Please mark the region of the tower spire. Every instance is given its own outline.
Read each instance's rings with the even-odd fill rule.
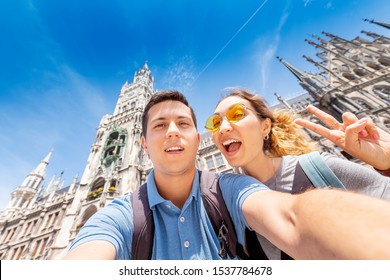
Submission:
[[[306,42],[316,48],[322,49],[324,51],[329,53],[333,55],[342,61],[348,64],[352,64],[358,66],[362,66],[362,65],[355,61],[349,58],[348,58],[344,55],[342,55],[335,51],[331,50],[331,49],[318,44],[310,40],[306,39],[305,40]],[[371,70],[367,70],[367,71],[372,72]]]
[[[293,110],[293,109],[289,103],[280,95],[276,92],[274,94],[277,98],[280,103],[284,105],[287,109],[292,110]]]
[[[318,68],[322,69],[323,70],[333,76],[340,80],[348,83],[349,81],[345,78],[338,74],[334,71],[329,70],[329,69],[322,64],[315,61],[311,58],[305,55],[303,55],[303,59],[304,58],[309,62],[311,63]]]
[[[7,210],[10,214],[14,209],[21,208],[27,208],[31,206],[39,194],[41,190],[41,186],[44,180],[46,168],[48,166],[50,158],[53,152],[53,149],[51,149],[44,159],[37,165],[37,167],[28,174],[20,186],[18,186],[12,194],[12,197],[7,207]]]
[[[282,62],[285,67],[295,76],[297,77],[299,81],[304,82],[305,77],[306,79],[307,74],[301,70],[293,66],[286,61],[282,58],[278,56],[276,58],[281,62]]]
[[[327,87],[329,83],[324,80],[323,78],[319,77],[316,75],[306,73],[294,66],[289,63],[283,59],[279,57],[276,58],[280,61],[281,61],[292,74],[297,77],[300,82],[300,84],[304,89],[308,91],[311,96],[316,100],[319,98],[320,93],[321,93],[323,88]]]
[[[364,19],[364,21],[369,21],[367,22],[373,23],[386,28],[389,29],[390,29],[390,23],[376,21],[374,20]]]
[[[332,39],[343,43],[346,44],[352,45],[354,48],[358,48],[363,49],[368,53],[372,55],[378,56],[378,52],[376,52],[366,47],[360,42],[358,43],[354,42],[354,40],[350,40],[350,41],[338,36],[332,34],[327,32],[321,32],[325,35],[331,38]],[[362,40],[361,38],[355,38],[358,39],[359,41],[363,41]],[[379,54],[380,57],[387,57],[380,54]]]
[[[31,173],[32,174],[34,174],[39,175],[43,177],[45,174],[46,168],[48,165],[53,152],[53,149],[51,149],[49,153],[46,156],[38,165]]]
[[[77,184],[79,175],[78,172],[73,179],[68,190],[68,194],[72,194],[73,191]]]

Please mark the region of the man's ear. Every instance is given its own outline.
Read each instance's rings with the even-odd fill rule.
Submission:
[[[146,153],[148,154],[147,144],[146,143],[146,139],[143,135],[141,138],[141,140],[142,146]]]

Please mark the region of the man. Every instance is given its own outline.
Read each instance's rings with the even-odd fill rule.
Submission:
[[[335,190],[314,190],[295,196],[269,190],[266,186],[251,177],[232,174],[220,175],[219,182],[225,201],[233,220],[239,242],[243,244],[243,229],[248,226],[267,238],[277,246],[294,258],[330,259],[353,258],[390,258],[390,203],[367,197]],[[142,144],[152,161],[155,169],[149,174],[147,182],[149,203],[153,213],[155,228],[155,235],[152,259],[220,259],[218,253],[220,245],[204,208],[200,195],[199,176],[194,165],[200,139],[196,126],[196,118],[185,97],[177,91],[163,91],[152,96],[146,107],[142,118],[143,130]],[[134,228],[132,219],[133,211],[129,196],[115,200],[95,214],[80,231],[65,259],[131,259],[132,236]]]

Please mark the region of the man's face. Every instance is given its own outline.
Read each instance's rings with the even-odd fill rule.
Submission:
[[[157,104],[150,108],[148,115],[148,119],[146,137],[142,136],[142,144],[145,150],[150,157],[154,166],[155,174],[162,173],[173,175],[179,175],[191,171],[195,168],[195,163],[196,155],[200,141],[200,137],[191,116],[190,108],[178,101],[165,101]]]

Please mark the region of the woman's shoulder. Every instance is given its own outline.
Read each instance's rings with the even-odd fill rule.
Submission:
[[[282,156],[282,164],[285,165],[293,165],[291,164],[295,165],[298,162],[300,155],[284,155],[286,156]]]
[[[282,156],[282,160],[280,166],[277,171],[276,175],[279,179],[289,183],[289,185],[292,184],[293,177],[295,172],[295,169],[299,159],[299,156],[295,155],[285,155],[287,156]]]
[[[282,164],[284,173],[287,169],[291,169],[296,167],[297,163],[302,161],[305,157],[305,159],[309,158],[314,161],[317,161],[322,159],[327,165],[333,165],[335,162],[339,164],[345,161],[333,154],[326,152],[321,152],[315,151],[307,154],[297,155],[287,155],[282,157]]]
[[[321,152],[320,154],[321,156],[325,161],[329,159],[334,159],[345,160],[343,159],[342,159],[336,155],[328,152]]]
[[[295,156],[285,156],[291,158],[288,160],[292,161],[296,161],[300,158],[304,157],[308,157],[308,156],[314,159],[315,159],[318,157],[320,157],[325,161],[332,159],[344,160],[342,159],[341,159],[337,156],[334,154],[327,152],[314,151],[309,153]]]

